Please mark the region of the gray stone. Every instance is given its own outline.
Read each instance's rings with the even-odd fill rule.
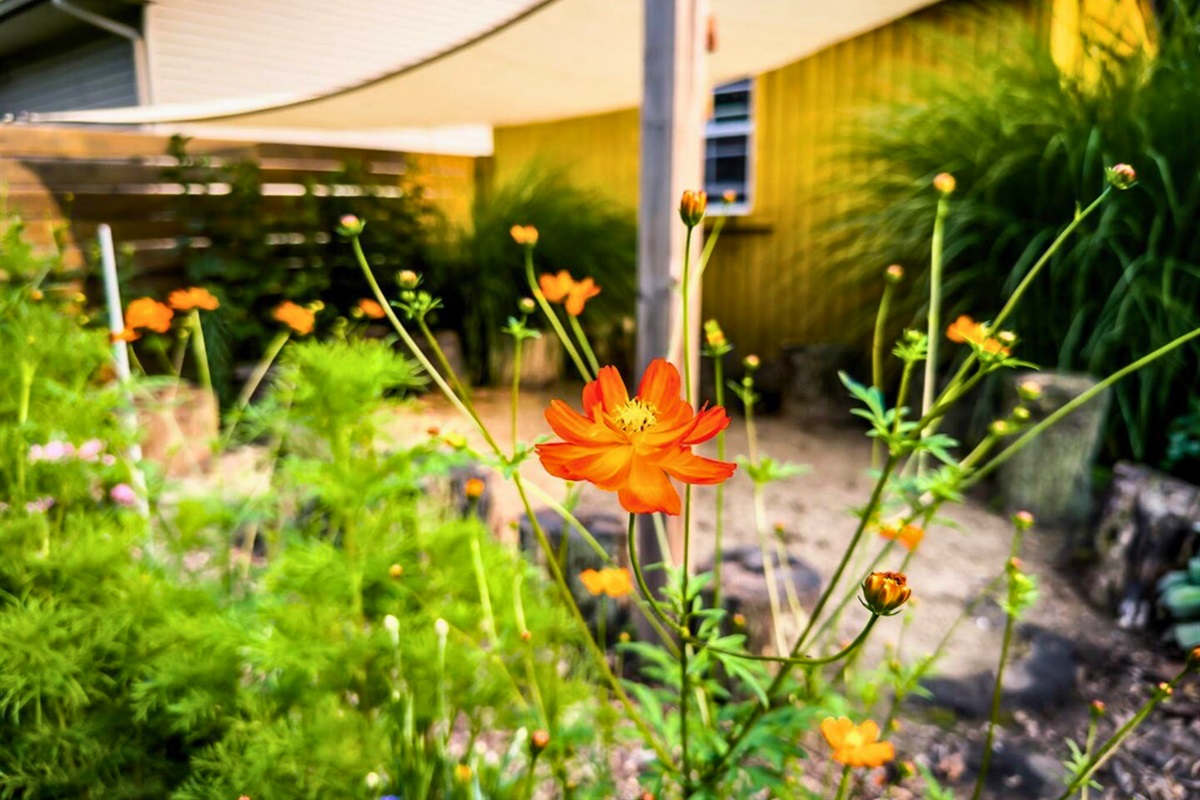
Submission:
[[[1079,525],[1087,520],[1091,506],[1091,475],[1111,394],[1107,390],[1049,428],[1000,467],[998,485],[1004,507],[1009,511],[1028,510],[1042,523],[1050,525]],[[1044,372],[1024,372],[1013,375],[1013,397],[1017,386],[1024,382],[1035,383],[1041,390],[1040,399],[1023,403],[1031,413],[1030,425],[1036,424],[1097,383],[1091,376]]]

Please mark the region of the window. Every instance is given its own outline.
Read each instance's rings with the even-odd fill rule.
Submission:
[[[713,112],[706,125],[705,138],[705,190],[710,196],[709,214],[748,215],[752,204],[753,149],[752,94],[752,79],[745,79],[717,87],[714,91]],[[736,199],[732,205],[726,207],[720,199],[729,190],[736,192]]]

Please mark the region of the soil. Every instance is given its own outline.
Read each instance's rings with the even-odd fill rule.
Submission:
[[[1006,706],[987,798],[1057,798],[1062,789],[1063,762],[1069,755],[1065,740],[1085,741],[1091,700],[1100,699],[1108,706],[1099,728],[1100,741],[1135,712],[1156,684],[1175,675],[1183,662],[1155,641],[1117,629],[1113,621],[1089,607],[1080,596],[1078,583],[1087,577],[1076,568],[1057,567],[1069,532],[1034,527],[1021,556],[1025,570],[1037,576],[1041,596],[1022,624],[1006,680]],[[805,560],[823,576],[831,575],[855,528],[850,509],[865,502],[872,487],[870,441],[853,425],[802,424],[779,416],[759,420],[758,435],[763,454],[812,467],[807,474],[769,485],[764,495],[768,525],[781,525],[789,554]],[[900,759],[925,764],[961,798],[970,795],[979,761],[993,678],[1004,626],[1004,613],[993,603],[983,603],[959,627],[937,671],[933,701],[910,702],[896,740]],[[1006,517],[993,512],[979,496],[944,509],[906,569],[913,592],[913,620],[904,635],[902,656],[907,660],[930,653],[964,609],[1001,572],[1009,554],[1013,526]],[[1092,798],[1158,800],[1200,799],[1200,684],[1193,676],[1096,776],[1104,790],[1092,792]],[[430,426],[461,434],[482,451],[482,440],[444,399],[428,397],[397,411],[383,428],[399,445],[427,439]],[[726,542],[728,547],[757,544],[752,483],[740,470],[726,485]],[[552,396],[579,405],[578,386],[547,392],[524,392],[518,414],[519,439],[526,442],[550,433],[541,414]],[[523,510],[515,489],[498,475],[489,483],[490,521],[500,537],[509,537]],[[696,486],[692,564],[708,561],[713,551],[713,488]],[[506,392],[481,389],[474,396],[476,408],[491,430],[508,441],[510,412]],[[586,486],[578,509],[623,515],[614,497]],[[530,461],[522,472],[543,491],[561,499],[564,485]],[[235,451],[226,456],[217,473],[226,476],[253,470],[253,456]],[[895,643],[903,625],[898,615],[877,627],[875,650]],[[727,436],[730,455],[747,452],[745,420],[735,418]],[[860,629],[866,614],[855,602],[846,608],[840,634],[851,637]],[[896,547],[878,568],[899,569],[905,551]],[[906,782],[886,795],[899,800],[914,796]],[[871,541],[872,555],[885,543]],[[884,781],[882,770],[867,782]]]

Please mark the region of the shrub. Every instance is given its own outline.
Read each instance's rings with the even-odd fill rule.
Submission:
[[[937,172],[953,172],[958,185],[946,227],[946,318],[965,313],[984,320],[997,311],[996,300],[1012,291],[1064,224],[1060,212],[1101,191],[1104,165],[1126,160],[1137,169],[1139,185],[1108,202],[1052,259],[1047,275],[1036,283],[1009,323],[1020,332],[1022,356],[1043,366],[1102,375],[1195,326],[1200,308],[1200,239],[1191,220],[1200,201],[1200,157],[1190,140],[1200,120],[1200,107],[1193,101],[1200,89],[1200,22],[1179,9],[1164,31],[1158,56],[1104,54],[1076,77],[1061,74],[1044,45],[1031,34],[1008,49],[1009,56],[985,66],[965,62],[928,79],[917,100],[876,108],[852,134],[847,155],[871,166],[849,190],[858,201],[831,234],[830,272],[856,284],[875,280],[885,264],[899,261],[920,281],[927,281],[930,248],[924,221],[931,218],[936,197],[923,189]],[[1167,445],[1166,423],[1186,410],[1187,398],[1200,390],[1200,377],[1186,366],[1200,349],[1194,342],[1187,353],[1163,360],[1114,390],[1115,408],[1106,432],[1107,455],[1158,461]],[[865,337],[871,323],[865,308],[859,327]],[[910,304],[901,318],[908,321],[921,310]],[[913,291],[916,302],[928,292]]]

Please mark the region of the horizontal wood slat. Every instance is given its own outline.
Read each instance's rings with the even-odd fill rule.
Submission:
[[[188,205],[202,209],[227,203],[228,183],[184,185],[167,179],[163,172],[178,163],[167,154],[169,137],[135,132],[0,124],[0,212],[23,219],[27,240],[42,251],[56,247],[55,231],[66,244],[65,262],[72,267],[84,262],[83,251],[91,248],[99,223],[111,224],[119,249],[132,254],[139,273],[155,273],[180,268],[184,248],[205,246],[205,231],[189,230],[185,221],[175,218],[181,193],[189,193]],[[490,175],[489,159],[298,144],[241,142],[196,138],[188,141],[188,156],[219,169],[247,159],[258,163],[264,193],[255,210],[271,244],[297,235],[298,224],[291,221],[306,198],[306,185],[315,185],[317,195],[351,196],[368,193],[385,198],[401,196],[405,186],[417,185],[453,222],[465,222],[480,181]],[[353,184],[332,183],[353,162],[359,179]]]

